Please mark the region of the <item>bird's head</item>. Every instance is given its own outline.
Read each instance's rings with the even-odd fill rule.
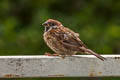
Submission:
[[[53,19],[49,19],[42,24],[45,28],[45,32],[46,32],[54,28],[56,28],[62,26],[61,22],[58,21]]]

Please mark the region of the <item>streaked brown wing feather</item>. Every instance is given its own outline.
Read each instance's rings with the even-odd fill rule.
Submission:
[[[57,37],[59,37],[58,40],[59,38],[58,42],[59,40],[61,44],[66,48],[70,49],[74,51],[80,51],[80,48],[83,53],[83,50],[79,47],[83,47],[86,48],[86,47],[83,42],[79,39],[79,36],[76,36],[74,32],[72,31],[71,33],[71,30],[66,29],[66,32],[61,30],[58,34]],[[69,33],[70,31],[70,35]],[[65,29],[64,28],[64,30],[65,30]],[[67,32],[68,32],[68,33],[67,34]]]
[[[84,52],[84,50],[78,46],[74,45],[61,41],[60,40],[61,43],[66,49],[74,51],[83,52]]]
[[[83,47],[87,48],[85,44],[79,39],[79,34],[72,31],[71,29],[67,28],[64,27],[65,32],[69,32],[67,33],[63,33],[67,35],[65,36],[69,37],[65,39],[66,38],[62,39],[67,43],[74,45]],[[70,34],[69,35],[69,33],[70,33]]]

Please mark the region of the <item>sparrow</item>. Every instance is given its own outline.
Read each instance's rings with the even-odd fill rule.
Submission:
[[[67,56],[71,56],[76,54],[77,53],[91,54],[95,56],[101,60],[103,61],[107,59],[105,58],[102,56],[101,56],[95,52],[88,48],[86,46],[80,39],[79,36],[79,34],[66,27],[63,26],[62,23],[57,20],[51,19],[49,19],[42,24],[45,28],[43,36],[45,42],[50,49],[52,49],[55,53],[59,55],[63,58],[67,55]]]

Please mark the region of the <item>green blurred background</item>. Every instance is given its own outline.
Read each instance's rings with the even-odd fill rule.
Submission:
[[[44,42],[43,37],[44,28],[41,24],[45,21],[50,18],[58,20],[62,22],[64,26],[66,26],[71,29],[80,34],[80,37],[83,42],[91,49],[101,54],[119,54],[120,52],[120,0],[0,0],[0,55],[38,55],[43,54],[46,52],[52,52],[46,45]],[[32,80],[40,80],[36,78],[37,79],[29,79]],[[79,78],[74,78],[77,79],[81,79]],[[66,80],[66,78],[63,79]],[[116,80],[116,79],[117,78],[113,79]],[[55,79],[56,80],[59,78]]]

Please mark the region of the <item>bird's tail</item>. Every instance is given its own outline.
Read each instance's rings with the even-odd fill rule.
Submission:
[[[107,59],[102,56],[89,49],[87,49],[85,53],[94,55],[95,56],[98,58],[103,61]]]

